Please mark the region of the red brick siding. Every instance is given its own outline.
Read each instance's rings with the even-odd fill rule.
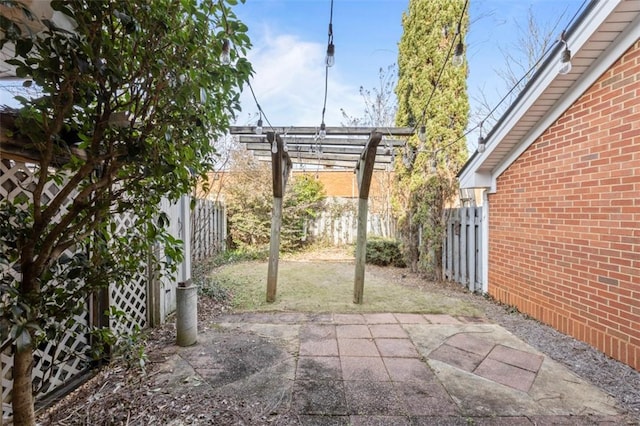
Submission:
[[[543,322],[592,345],[608,355],[640,370],[640,42],[637,43],[609,70],[497,179],[497,193],[489,195],[490,217],[489,262],[489,293],[496,298]]]

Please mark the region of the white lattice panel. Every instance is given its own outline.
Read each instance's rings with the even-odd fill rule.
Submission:
[[[35,353],[35,362],[33,370],[33,378],[35,387],[39,390],[38,395],[43,395],[63,385],[88,367],[88,360],[84,354],[89,345],[85,332],[88,314],[86,313],[76,318],[75,324],[61,338],[59,342],[44,342]],[[7,160],[2,160],[0,164],[0,199],[14,199],[21,196],[31,199],[31,191],[35,187],[34,180],[35,166]],[[11,398],[13,357],[10,348],[7,352],[0,354],[0,364],[2,387],[3,417],[8,418],[11,413]],[[60,191],[61,187],[50,181],[44,189],[42,200],[43,205],[51,201]],[[20,275],[10,268],[1,272],[11,274],[16,280],[20,280]],[[63,207],[61,214],[54,218],[54,222],[67,210]],[[72,256],[74,252],[66,251],[67,256]]]
[[[2,398],[2,413],[3,418],[9,418],[12,412],[10,396],[12,387],[12,381],[11,370],[13,366],[13,357],[9,349],[6,352],[0,353],[0,377],[2,384],[2,390],[1,394]]]
[[[126,317],[123,321],[119,321],[115,318],[110,318],[110,327],[118,333],[131,333],[134,329],[136,325],[142,328],[146,325],[147,299],[147,273],[136,274],[133,281],[121,286],[113,285],[110,286],[110,305],[126,313]],[[124,235],[135,223],[135,216],[132,214],[121,214],[116,217],[116,234]]]

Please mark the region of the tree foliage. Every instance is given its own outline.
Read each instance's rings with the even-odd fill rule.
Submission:
[[[268,249],[271,233],[271,217],[273,206],[272,174],[270,163],[258,161],[247,155],[245,151],[238,151],[234,156],[232,170],[227,173],[224,191],[229,223],[229,232],[232,247],[243,250]],[[307,227],[322,209],[325,196],[323,184],[309,174],[299,174],[290,177],[284,194],[281,233],[281,249],[285,251],[295,251],[311,243],[311,239],[307,236]]]
[[[444,225],[444,210],[457,191],[455,176],[467,157],[466,143],[462,136],[467,120],[469,107],[466,92],[466,63],[461,67],[455,67],[446,60],[451,51],[464,5],[464,0],[410,0],[408,11],[403,14],[403,34],[399,44],[398,81],[396,92],[398,99],[397,125],[420,128],[423,124],[426,129],[426,140],[422,143],[417,136],[410,138],[402,155],[397,155],[396,168],[396,184],[394,188],[394,209],[399,218],[399,228],[402,236],[407,262],[414,270],[418,269],[437,279],[440,275],[439,263]],[[463,39],[468,25],[468,16],[465,12],[459,29]]]
[[[20,198],[0,202],[2,222],[2,340],[8,337],[15,346],[13,402],[15,424],[34,424],[31,379],[33,352],[41,341],[55,338],[61,331],[59,325],[79,311],[88,294],[111,283],[125,285],[138,271],[152,244],[162,242],[165,248],[164,258],[168,264],[181,260],[180,243],[164,231],[169,219],[156,208],[163,197],[173,200],[191,191],[199,176],[204,176],[213,166],[215,149],[211,141],[224,132],[238,107],[240,90],[252,71],[249,62],[241,57],[249,46],[246,28],[223,1],[204,0],[100,1],[86,0],[51,1],[51,6],[57,13],[56,20],[41,20],[42,31],[35,34],[19,23],[3,16],[0,46],[13,46],[16,55],[7,62],[15,67],[17,76],[41,88],[42,96],[34,100],[18,97],[22,105],[12,130],[13,139],[38,156],[32,169],[34,181]],[[119,234],[113,215],[135,211],[134,224]],[[231,40],[233,65],[221,64],[220,57],[224,39]],[[15,8],[29,20],[38,20],[16,1],[6,1],[2,6]],[[50,197],[45,190],[54,182],[59,190]]]

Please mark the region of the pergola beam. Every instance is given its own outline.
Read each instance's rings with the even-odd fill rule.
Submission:
[[[410,127],[348,127],[338,126],[336,127],[326,127],[326,132],[327,136],[338,135],[349,135],[370,136],[372,132],[376,132],[386,136],[410,136],[414,134],[415,129]],[[319,127],[309,127],[277,126],[269,129],[283,135],[307,135],[312,136],[318,134]],[[255,127],[251,126],[230,126],[230,134],[235,135],[255,135]]]
[[[329,160],[327,159],[319,160],[316,158],[310,158],[308,159],[302,158],[300,159],[296,159],[295,163],[303,166],[317,166],[329,168],[337,168],[350,169],[354,170],[355,168],[353,160],[346,161],[342,160]],[[388,170],[389,165],[385,163],[377,163],[373,166],[375,170],[386,171]],[[271,161],[271,158],[267,156],[256,156],[257,161]]]
[[[288,146],[294,145],[309,146],[321,145],[322,147],[335,145],[342,146],[354,146],[362,148],[365,144],[367,140],[360,137],[327,137],[321,140],[306,136],[288,135],[284,138]],[[263,135],[241,135],[237,136],[238,143],[247,144],[252,144],[254,143],[267,145],[266,137]],[[405,141],[400,139],[384,137],[382,144],[383,146],[396,147],[401,147],[405,145]]]
[[[354,146],[321,145],[322,154],[349,154],[353,156],[354,161],[359,157],[362,151],[362,147]],[[295,159],[298,153],[306,155],[317,155],[312,151],[318,147],[308,145],[288,144],[289,155]],[[271,148],[269,144],[265,143],[248,143],[245,145],[248,150],[261,153],[270,151]],[[379,146],[377,149],[377,160],[385,160],[391,157],[388,148]]]
[[[349,155],[351,154],[329,153],[324,152],[319,155],[314,153],[304,152],[294,152],[290,150],[288,153],[292,162],[293,161],[298,162],[298,160],[306,159],[311,160],[315,159],[316,161],[321,162],[325,160],[342,161],[347,161],[351,162],[351,167],[355,168],[356,167],[359,156]],[[392,157],[389,155],[384,155],[376,161],[382,164],[390,164]],[[271,152],[262,150],[253,152],[256,157],[271,157]]]

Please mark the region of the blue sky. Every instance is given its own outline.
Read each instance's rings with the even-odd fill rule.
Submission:
[[[255,71],[252,83],[258,100],[273,126],[316,126],[320,125],[324,90],[324,60],[327,42],[330,0],[247,0],[233,9],[239,18],[248,25],[253,47],[249,55]],[[397,45],[402,34],[401,18],[408,5],[408,0],[334,0],[333,24],[334,42],[336,49],[336,65],[330,69],[325,123],[329,126],[338,126],[344,121],[340,111],[343,107],[353,117],[363,116],[364,103],[359,93],[359,86],[369,89],[378,86],[380,69],[397,62]],[[515,40],[518,36],[518,25],[526,24],[527,12],[530,7],[538,21],[544,24],[554,22],[560,15],[560,27],[564,28],[582,4],[584,0],[469,0],[470,26],[465,42],[467,58],[469,64],[468,87],[472,111],[477,108],[476,98],[483,92],[494,105],[509,89],[494,71],[504,68],[505,62],[503,51],[514,51]],[[243,110],[238,116],[236,124],[243,125],[256,123],[258,110],[247,89],[242,97]],[[11,97],[6,91],[0,90],[0,105]]]
[[[239,5],[235,10],[240,19],[248,25],[253,48],[249,56],[256,72],[252,82],[259,102],[273,126],[305,125],[314,126],[320,125],[324,90],[324,65],[330,8],[330,0],[249,0],[243,5]],[[342,107],[353,116],[362,116],[364,105],[358,89],[361,85],[369,89],[378,86],[378,69],[397,62],[397,45],[402,34],[401,18],[408,5],[408,0],[334,0],[333,23],[334,43],[336,47],[336,65],[330,69],[327,108],[325,119],[327,126],[340,125],[343,120],[340,111]],[[470,0],[470,27],[465,42],[469,68],[468,85],[472,110],[478,106],[474,99],[482,92],[495,104],[509,89],[494,71],[504,67],[505,60],[502,51],[513,51],[519,25],[525,25],[529,8],[543,26],[556,21],[560,15],[560,27],[564,28],[582,4],[583,0]],[[238,125],[251,124],[256,121],[257,107],[247,91],[242,98],[243,111],[238,118]]]

